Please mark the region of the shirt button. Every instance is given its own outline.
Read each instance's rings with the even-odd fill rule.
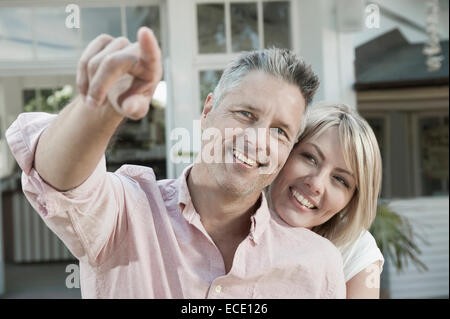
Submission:
[[[220,293],[222,289],[222,286],[221,285],[217,285],[215,288],[216,293]]]

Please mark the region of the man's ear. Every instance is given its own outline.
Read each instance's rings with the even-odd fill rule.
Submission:
[[[205,101],[205,102],[202,113],[201,122],[201,129],[204,130],[206,125],[206,119],[209,113],[212,111],[215,101],[214,95],[211,93],[209,93]]]

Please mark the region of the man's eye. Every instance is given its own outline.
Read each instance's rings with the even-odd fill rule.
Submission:
[[[282,129],[281,128],[277,128],[277,133],[285,136],[286,137],[287,137],[287,133]]]
[[[253,118],[253,114],[247,111],[240,111],[240,115],[241,114],[248,118]]]

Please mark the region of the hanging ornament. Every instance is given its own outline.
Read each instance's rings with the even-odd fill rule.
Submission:
[[[429,38],[423,50],[423,54],[427,56],[426,65],[429,72],[433,72],[437,71],[441,68],[442,62],[444,58],[442,55],[438,55],[441,53],[441,48],[438,34],[439,16],[439,0],[427,0],[426,4],[427,8],[426,26],[426,30]]]

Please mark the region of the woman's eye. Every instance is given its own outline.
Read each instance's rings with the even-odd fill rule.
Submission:
[[[306,153],[302,153],[302,157],[303,155],[306,159],[314,164],[318,164],[317,163],[315,159],[314,156],[310,155],[312,154]]]
[[[338,182],[342,184],[347,188],[349,188],[349,186],[347,182],[345,181],[346,180],[338,176],[335,177],[335,178]]]

